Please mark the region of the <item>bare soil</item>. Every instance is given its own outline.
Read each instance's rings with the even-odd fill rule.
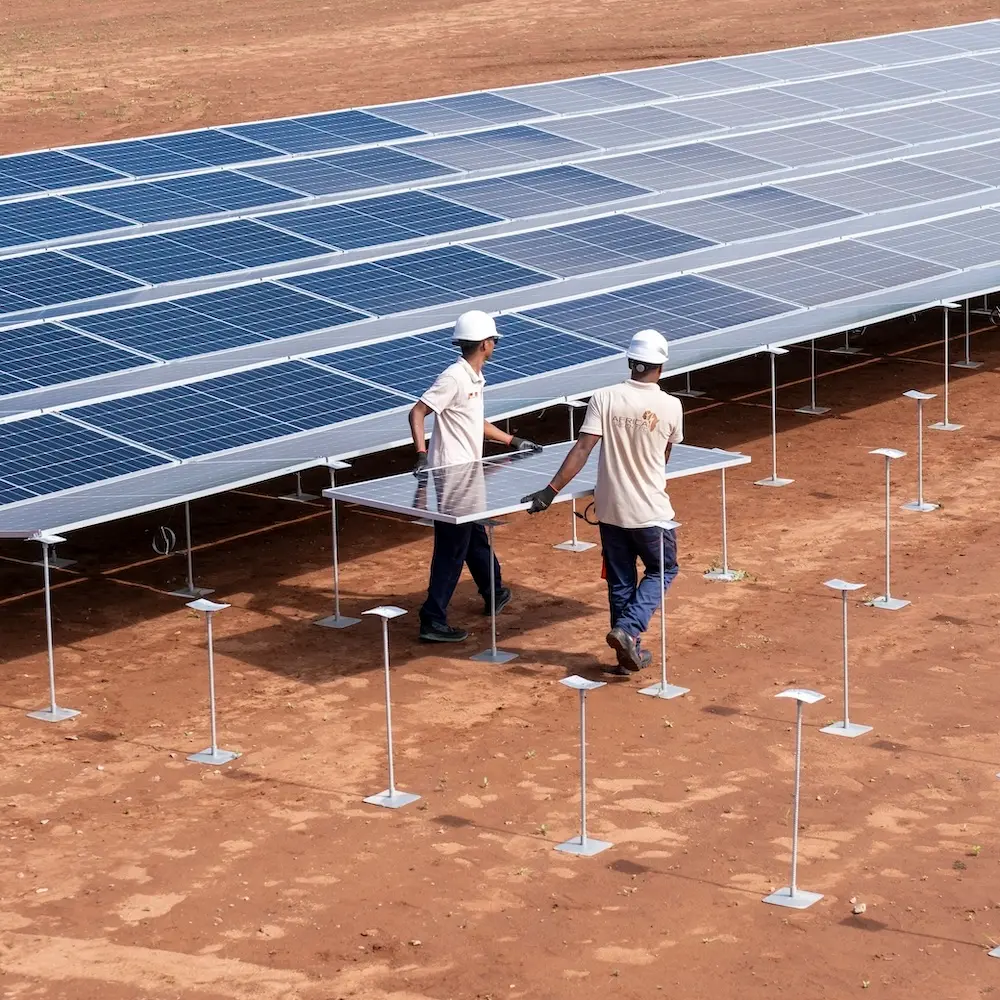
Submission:
[[[972,339],[979,372],[954,372],[951,405],[960,433],[926,432],[926,493],[943,507],[931,515],[897,510],[915,492],[915,415],[903,389],[941,390],[938,323],[894,324],[868,337],[866,356],[820,355],[822,419],[793,413],[808,400],[808,352],[799,349],[781,363],[779,470],[796,482],[782,491],[753,487],[770,461],[764,361],[727,366],[697,380],[711,397],[686,403],[688,442],[746,450],[755,463],[729,476],[731,562],[748,576],[728,586],[701,577],[719,559],[718,478],[701,476],[674,485],[683,571],[668,597],[671,670],[692,694],[667,704],[635,695],[645,679],[611,684],[589,698],[591,833],[617,845],[594,859],[571,859],[552,848],[577,831],[577,697],[557,682],[569,672],[599,677],[607,612],[597,553],[553,552],[569,532],[567,509],[511,518],[497,542],[516,601],[500,619],[500,643],[520,658],[499,668],[465,660],[489,641],[478,595],[464,579],[452,615],[477,634],[447,657],[414,641],[431,542],[428,529],[349,508],[342,517],[344,612],[395,602],[412,612],[392,626],[398,785],[424,797],[398,813],[360,803],[385,785],[383,692],[378,628],[371,622],[333,632],[309,624],[331,610],[328,510],[276,500],[286,482],[194,504],[197,578],[234,607],[216,619],[220,743],[244,756],[218,770],[184,761],[208,742],[204,623],[167,592],[183,581],[183,557],[155,558],[149,540],[159,523],[182,527],[176,510],[78,533],[65,550],[80,563],[54,576],[59,701],[83,713],[55,727],[23,718],[46,699],[40,575],[24,542],[0,547],[0,597],[6,665],[0,681],[0,977],[4,997],[29,1000],[448,1000],[681,997],[687,1000],[872,997],[971,1000],[996,992],[1000,967],[984,951],[1000,941],[999,686],[993,674],[1000,603],[996,397],[1000,339],[992,327]],[[509,83],[963,20],[995,14],[988,3],[802,3],[378,4],[68,3],[51,0],[4,13],[0,144],[11,150]],[[896,614],[851,603],[853,718],[876,728],[853,742],[817,732],[840,715],[840,605],[821,582],[837,575],[882,592],[882,465],[867,450],[888,444],[910,452],[893,472],[894,593],[914,603]],[[772,696],[789,685],[817,687],[829,700],[807,711],[799,884],[826,897],[803,914],[761,905],[760,896],[787,883],[791,832],[792,706]],[[516,422],[544,442],[563,436],[563,412]],[[405,467],[406,455],[359,462],[359,478]]]

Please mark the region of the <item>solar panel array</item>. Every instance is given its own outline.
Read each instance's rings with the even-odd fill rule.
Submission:
[[[499,311],[504,340],[486,375],[500,388],[558,376],[570,394],[576,375],[615,360],[637,327],[656,325],[676,344],[748,327],[762,344],[774,319],[925,283],[1000,261],[1000,109],[1000,20],[972,25],[445,98],[0,158],[0,314],[0,399],[4,404],[0,505],[37,505],[43,528],[45,497],[127,476],[168,476],[182,464],[226,453],[229,464],[274,441],[291,466],[321,459],[313,432],[340,428],[339,441],[410,404],[454,356],[446,323],[470,300]]]

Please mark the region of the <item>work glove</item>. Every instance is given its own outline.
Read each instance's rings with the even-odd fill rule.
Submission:
[[[532,514],[544,511],[551,505],[558,492],[549,485],[540,490],[521,498],[521,503],[532,503],[527,513]]]
[[[428,460],[426,452],[418,453],[417,460],[413,470],[413,475],[419,479],[425,477],[427,474],[427,468]]]
[[[525,452],[536,453],[541,451],[543,447],[529,440],[521,438],[516,436],[512,436],[510,446],[513,450]]]

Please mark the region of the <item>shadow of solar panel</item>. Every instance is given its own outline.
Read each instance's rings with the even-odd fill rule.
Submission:
[[[120,175],[112,171],[80,160],[59,151],[43,151],[0,157],[0,176],[9,177],[38,189],[53,190],[122,179]]]
[[[149,364],[148,360],[114,346],[97,341],[56,324],[47,323],[31,326],[4,330],[0,336],[0,379],[7,387],[5,391],[10,392],[95,378],[108,373],[127,370]]]
[[[167,191],[204,202],[217,210],[233,211],[297,200],[302,197],[299,193],[230,171],[218,171],[209,173],[160,181],[157,185]]]
[[[48,305],[92,298],[139,287],[139,283],[94,267],[59,253],[51,251],[0,260],[0,293],[7,293],[31,305]],[[4,308],[4,302],[0,298],[0,309]]]
[[[134,177],[145,177],[190,170],[205,166],[202,161],[160,147],[147,140],[130,140],[119,142],[72,147],[71,152],[94,163],[108,167]]]
[[[434,192],[451,200],[515,219],[586,205],[606,203],[646,194],[648,189],[629,184],[572,166],[561,166],[504,177],[436,187]]]
[[[4,431],[0,438],[0,502],[8,502],[65,490],[168,464],[164,459],[53,415],[44,414],[4,424]]]

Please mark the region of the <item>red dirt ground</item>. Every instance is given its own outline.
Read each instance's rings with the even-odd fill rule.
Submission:
[[[245,755],[221,770],[184,762],[207,741],[203,623],[166,592],[181,581],[182,559],[154,559],[149,535],[172,511],[72,536],[75,571],[57,573],[54,593],[60,700],[84,714],[53,727],[22,717],[44,699],[44,644],[38,570],[26,565],[23,542],[0,548],[0,596],[7,667],[0,682],[0,983],[11,1000],[448,1000],[681,997],[687,1000],[872,997],[971,1000],[997,991],[1000,968],[984,951],[1000,940],[999,688],[993,675],[1000,597],[995,403],[1000,344],[994,330],[973,338],[981,371],[955,374],[951,408],[961,433],[926,433],[927,492],[943,509],[923,516],[895,510],[913,491],[914,413],[902,390],[940,388],[938,327],[898,323],[867,339],[872,352],[820,380],[820,400],[835,408],[822,420],[791,412],[808,399],[806,351],[781,362],[779,466],[795,485],[772,492],[751,486],[768,465],[766,369],[759,358],[703,377],[713,397],[687,405],[690,443],[746,449],[755,463],[730,475],[731,561],[750,575],[739,584],[708,584],[700,574],[718,559],[718,479],[709,476],[675,484],[683,570],[669,598],[672,669],[692,694],[668,705],[635,696],[638,681],[611,685],[590,698],[591,830],[617,846],[596,859],[569,859],[551,848],[576,831],[576,697],[556,682],[568,671],[596,675],[607,618],[597,553],[553,553],[568,528],[566,509],[512,518],[497,540],[517,601],[500,621],[501,644],[521,657],[499,669],[463,659],[488,639],[472,584],[463,580],[452,617],[478,634],[454,659],[415,644],[412,615],[392,629],[398,784],[425,797],[398,814],[362,805],[361,797],[384,787],[383,703],[377,627],[329,633],[308,623],[330,609],[327,512],[272,499],[287,483],[194,504],[198,576],[234,607],[217,620],[221,742]],[[334,11],[304,4],[70,5],[50,2],[6,13],[2,146],[15,149],[498,84],[962,20],[993,14],[989,4],[648,4],[348,3]],[[425,584],[428,531],[349,508],[343,519],[345,611],[393,601],[415,612]],[[876,730],[854,742],[817,733],[839,713],[839,603],[821,584],[832,575],[865,581],[878,594],[882,569],[882,466],[866,451],[886,444],[910,451],[894,475],[894,591],[914,604],[896,615],[852,604],[853,716]],[[804,914],[763,906],[759,896],[788,880],[792,707],[772,695],[789,685],[815,686],[831,698],[807,713],[800,883],[827,896]],[[564,413],[517,423],[546,442],[561,437]],[[366,478],[396,468],[406,457],[379,456],[357,467]],[[820,355],[824,372],[845,364],[842,356]]]

